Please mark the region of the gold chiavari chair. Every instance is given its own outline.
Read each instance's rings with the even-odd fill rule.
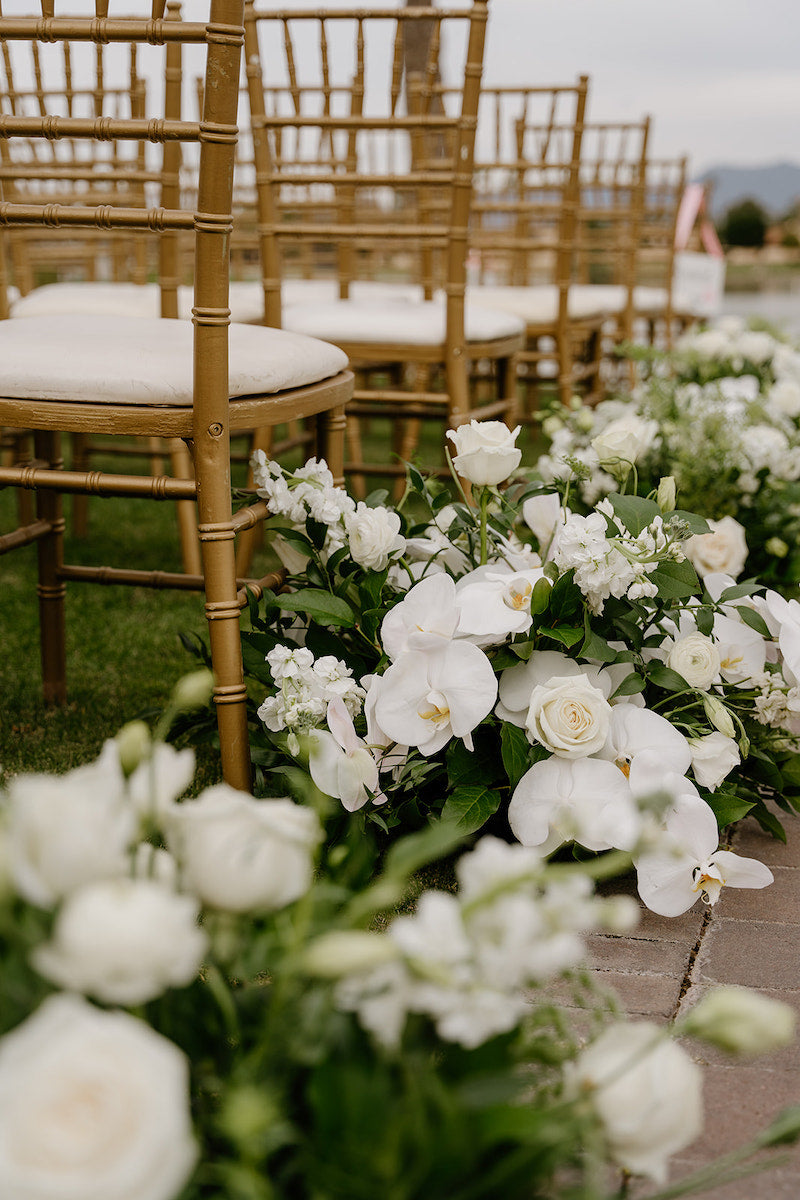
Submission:
[[[640,232],[640,252],[634,296],[635,315],[644,327],[644,337],[649,344],[670,348],[677,328],[683,324],[683,315],[677,312],[674,304],[673,287],[676,248],[675,243],[678,212],[687,181],[687,158],[664,159],[648,157],[645,166],[645,180],[643,214]]]
[[[441,430],[476,417],[514,419],[516,404],[513,358],[522,345],[523,324],[512,316],[465,306],[465,268],[475,127],[487,14],[486,0],[459,9],[400,7],[392,9],[272,10],[246,5],[246,59],[258,202],[258,222],[265,322],[331,340],[344,349],[357,372],[357,386],[348,413],[348,473],[359,490],[366,475],[403,475],[402,461],[415,453],[422,420],[435,418]],[[335,263],[335,296],[316,300],[291,289],[286,263],[304,260],[309,250],[320,273]],[[365,449],[362,421],[389,418],[386,452]],[[481,360],[488,370],[480,395],[470,391],[470,362]],[[458,80],[457,91],[446,97],[446,79]],[[285,99],[268,106],[277,89]]]
[[[526,324],[526,347],[517,359],[526,397],[526,416],[530,419],[544,391],[556,391],[565,404],[576,391],[589,391],[604,312],[588,312],[575,302],[575,254],[581,149],[589,80],[583,75],[575,84],[537,87],[493,86],[483,89],[476,157],[476,185],[470,239],[472,278],[466,294],[477,302],[520,316]]]
[[[267,516],[266,504],[256,502],[232,516],[229,447],[231,431],[261,427],[299,416],[317,415],[320,449],[341,478],[343,407],[353,388],[343,353],[333,346],[278,331],[231,324],[228,303],[229,240],[232,222],[232,188],[243,21],[242,0],[211,0],[206,21],[165,20],[163,2],[141,16],[109,17],[103,0],[93,16],[54,14],[49,0],[43,12],[0,18],[0,43],[138,44],[140,58],[172,56],[179,48],[202,54],[205,64],[204,112],[200,121],[177,120],[152,112],[141,118],[0,115],[0,138],[11,146],[16,138],[141,141],[164,152],[182,144],[198,147],[198,194],[195,208],[0,202],[0,229],[88,228],[159,233],[162,254],[182,235],[195,238],[193,320],[69,316],[0,321],[0,425],[35,430],[36,463],[0,467],[0,485],[35,489],[37,509],[35,520],[0,537],[0,553],[34,543],[38,551],[43,686],[46,701],[61,704],[66,696],[64,634],[66,584],[75,580],[204,589],[210,636],[223,775],[234,786],[247,789],[251,778],[239,626],[244,590],[234,571],[234,535]],[[203,573],[195,577],[123,568],[90,568],[64,563],[61,495],[74,492],[197,501]],[[63,470],[59,445],[60,431],[183,438],[192,446],[194,480]]]

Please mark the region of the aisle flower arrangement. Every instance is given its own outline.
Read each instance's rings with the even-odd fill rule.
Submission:
[[[675,478],[682,505],[709,518],[715,536],[704,543],[695,543],[697,570],[721,569],[735,576],[743,573],[782,588],[793,588],[800,580],[800,352],[765,332],[748,329],[736,319],[724,319],[718,326],[684,334],[671,354],[658,356],[630,395],[588,407],[576,400],[573,408],[553,410],[543,422],[551,446],[535,466],[542,480],[566,479],[576,470],[580,477],[573,501],[586,511],[619,486],[620,472],[627,475],[628,488],[646,496],[666,474]]]
[[[614,1168],[664,1182],[670,1157],[697,1137],[702,1121],[701,1070],[665,1027],[627,1020],[580,984],[585,931],[626,929],[635,918],[629,899],[595,896],[591,877],[614,873],[617,855],[582,865],[548,865],[538,850],[485,836],[456,861],[457,891],[425,890],[408,904],[409,881],[424,865],[458,849],[461,836],[445,823],[395,842],[378,871],[359,837],[318,865],[324,830],[313,807],[284,797],[259,800],[221,784],[182,800],[195,772],[193,753],[152,741],[147,727],[135,722],[106,744],[98,760],[59,776],[14,777],[0,800],[0,1192],[8,1200],[354,1200],[402,1200],[519,1198],[619,1195]],[[787,1006],[735,988],[711,992],[673,1032],[702,1038],[737,1054],[763,1051],[789,1042],[794,1018]],[[694,1180],[695,1185],[724,1182],[734,1159],[794,1139],[800,1127],[798,1111],[788,1109],[755,1143]],[[577,1011],[556,1006],[546,989],[567,972],[590,1012],[588,1041],[582,1046],[570,1024]],[[186,679],[173,699],[171,714],[208,696],[209,680]]]
[[[776,836],[785,837],[778,813],[800,806],[800,604],[755,583],[740,584],[720,570],[699,577],[691,559],[709,529],[703,518],[676,507],[675,482],[667,477],[650,497],[611,492],[587,512],[572,511],[575,481],[566,480],[561,492],[521,480],[500,488],[521,466],[514,433],[495,421],[452,430],[454,474],[473,486],[469,500],[410,471],[406,496],[394,510],[379,495],[357,505],[314,460],[293,474],[262,457],[256,462],[257,486],[272,510],[272,533],[287,568],[285,588],[251,604],[252,632],[245,635],[246,662],[260,692],[255,754],[266,786],[278,771],[308,777],[340,810],[339,828],[378,826],[388,839],[444,816],[472,835],[483,829],[548,854],[570,847],[579,855],[617,849],[634,854],[641,898],[656,912],[676,916],[701,899],[714,904],[723,885],[761,888],[772,882],[768,868],[720,848],[720,831],[748,812]]]

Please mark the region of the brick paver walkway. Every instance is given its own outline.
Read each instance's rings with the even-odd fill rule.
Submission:
[[[776,881],[765,890],[726,889],[713,909],[698,906],[682,917],[670,920],[645,911],[640,924],[630,936],[593,935],[591,942],[592,963],[599,981],[615,989],[630,1016],[669,1020],[687,1011],[711,985],[726,983],[752,987],[792,1005],[800,1015],[800,830],[789,823],[788,846],[762,833],[756,823],[744,821],[734,835],[732,849],[768,864]],[[755,1059],[737,1060],[692,1041],[686,1047],[703,1066],[706,1125],[702,1136],[671,1163],[670,1183],[747,1140],[787,1105],[800,1103],[800,1040],[790,1047]],[[715,1200],[800,1200],[800,1146],[787,1151],[788,1159],[784,1165],[703,1193]],[[634,1194],[645,1197],[657,1189],[644,1188]]]

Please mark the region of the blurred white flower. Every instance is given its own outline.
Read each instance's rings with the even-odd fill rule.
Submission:
[[[727,516],[717,521],[708,520],[711,533],[691,536],[683,545],[686,556],[695,568],[701,578],[712,572],[721,572],[736,578],[740,575],[744,568],[748,552],[744,528],[733,517]]]
[[[188,1061],[177,1046],[128,1013],[101,1011],[78,996],[60,993],[45,1000],[33,1015],[0,1040],[0,1195],[13,1200],[157,1200],[174,1200],[188,1182],[198,1155],[191,1128]]]
[[[715,988],[703,996],[681,1022],[681,1032],[707,1041],[733,1054],[746,1056],[764,1053],[790,1044],[794,1038],[797,1021],[796,1013],[790,1005],[746,988],[729,985]]]
[[[629,470],[652,445],[658,432],[658,423],[652,420],[646,420],[634,414],[630,414],[609,423],[591,442],[601,465],[624,478]]]
[[[566,1091],[570,1098],[587,1097],[601,1122],[611,1154],[618,1164],[630,1173],[646,1176],[661,1185],[666,1181],[669,1157],[693,1142],[702,1130],[702,1077],[700,1069],[683,1049],[667,1038],[664,1030],[649,1022],[619,1022],[610,1026],[565,1067]]]
[[[72,891],[90,881],[124,875],[128,867],[128,852],[138,829],[138,815],[126,799],[124,779],[115,742],[108,741],[97,761],[62,775],[21,775],[11,780],[4,799],[11,871],[16,890],[27,900],[42,907],[51,907]]]
[[[194,750],[189,749],[177,750],[172,746],[165,743],[154,743],[150,756],[140,762],[128,780],[129,796],[137,811],[143,816],[158,817],[179,797],[186,791],[194,776],[195,762]]]
[[[183,886],[209,907],[235,912],[270,911],[282,908],[302,896],[312,883],[315,850],[324,835],[314,810],[287,799],[257,800],[222,783],[173,808],[166,821],[167,844],[181,866]]]
[[[146,1003],[162,994],[169,987],[183,987],[195,979],[207,947],[207,937],[198,924],[199,904],[192,896],[180,895],[157,881],[142,879],[118,879],[93,883],[71,894],[57,915],[50,942],[39,944],[32,953],[32,963],[41,974],[63,988],[86,993],[106,1003],[129,1006]]]
[[[612,848],[631,849],[636,841],[640,823],[637,809],[625,776],[614,763],[595,758],[566,759],[554,757],[535,764],[523,775],[513,792],[508,811],[508,820],[513,834],[523,845],[538,847],[543,854],[550,853],[564,842],[573,841],[595,852]]]

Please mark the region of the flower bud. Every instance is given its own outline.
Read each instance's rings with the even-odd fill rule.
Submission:
[[[789,548],[786,542],[782,539],[778,537],[772,537],[765,542],[765,550],[771,555],[780,559],[785,558],[789,552]]]
[[[676,488],[676,482],[674,476],[669,476],[660,478],[656,496],[656,501],[662,513],[671,512],[675,509],[677,495]]]
[[[542,424],[542,431],[548,438],[552,439],[563,427],[563,422],[558,416],[552,415],[545,418]]]
[[[614,934],[621,935],[627,934],[637,926],[641,917],[640,905],[632,897],[623,895],[615,895],[602,900],[600,910],[600,918],[602,922],[603,928]]]
[[[126,777],[130,776],[141,763],[149,758],[152,751],[152,743],[149,727],[142,721],[136,720],[128,723],[121,728],[116,737],[119,759],[122,770]]]
[[[794,1038],[796,1015],[789,1005],[743,987],[725,986],[711,991],[690,1012],[681,1026],[681,1031],[704,1040],[733,1054],[748,1055],[763,1053],[789,1044]]]
[[[730,714],[725,705],[716,697],[707,694],[702,697],[703,706],[707,716],[713,725],[717,729],[727,737],[733,738],[735,734],[735,726]]]
[[[552,586],[551,580],[544,576],[535,583],[532,591],[530,605],[530,610],[532,615],[537,615],[545,611],[548,605]]]
[[[252,1085],[243,1085],[230,1089],[225,1095],[218,1118],[220,1127],[230,1140],[244,1148],[261,1142],[265,1133],[280,1120],[280,1112],[272,1096],[263,1087]]]
[[[303,967],[309,974],[325,978],[335,978],[369,970],[399,957],[398,948],[390,939],[379,933],[355,930],[351,931],[334,931],[316,938],[307,948],[303,957]]]
[[[172,705],[177,711],[188,711],[204,707],[208,704],[213,693],[214,680],[213,673],[209,670],[204,668],[182,677],[176,684],[173,690],[171,699]]]

